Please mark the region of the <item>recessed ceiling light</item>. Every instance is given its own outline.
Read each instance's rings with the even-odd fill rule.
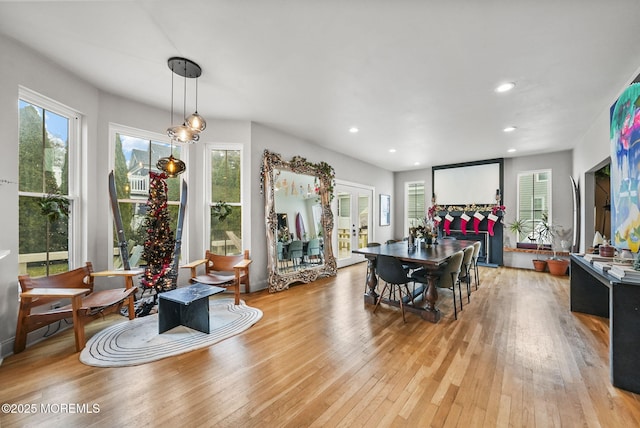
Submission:
[[[394,148],[390,149],[389,150],[390,153],[395,153],[396,151],[396,149],[392,149]]]
[[[504,132],[512,132],[516,130],[517,128],[514,126],[508,126],[503,129]]]
[[[356,127],[351,127],[349,130],[350,133],[358,133],[359,131],[360,130]]]
[[[515,148],[511,148],[507,150],[508,153],[512,153],[516,152],[516,149]]]
[[[420,165],[420,162],[414,162],[414,166],[416,166]]]
[[[495,88],[495,91],[500,93],[505,92],[512,90],[515,86],[515,83],[511,82],[508,82],[501,84]]]

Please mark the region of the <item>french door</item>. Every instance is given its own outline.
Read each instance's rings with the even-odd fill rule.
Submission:
[[[344,267],[364,260],[363,256],[351,253],[353,249],[366,247],[373,237],[373,188],[362,185],[337,181],[333,208],[334,212],[334,251],[338,268]]]

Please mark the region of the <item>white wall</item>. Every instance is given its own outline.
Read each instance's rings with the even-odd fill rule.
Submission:
[[[624,83],[611,85],[611,94],[609,102],[603,107],[601,113],[588,125],[584,135],[580,136],[573,152],[573,173],[577,180],[580,189],[581,207],[581,252],[591,246],[595,232],[594,185],[592,174],[587,174],[595,171],[608,162],[611,153],[610,132],[610,108],[624,90],[640,73],[640,67]]]
[[[98,115],[98,91],[86,82],[68,73],[54,64],[45,60],[17,43],[0,36],[0,51],[4,60],[0,62],[0,126],[4,131],[1,145],[2,151],[0,158],[0,179],[9,181],[0,183],[0,197],[3,203],[3,208],[0,212],[0,222],[3,226],[3,231],[0,235],[0,249],[11,249],[11,254],[0,262],[0,342],[4,356],[11,351],[18,310],[18,196],[18,108],[18,86],[21,85],[40,93],[84,114],[88,119],[85,123],[84,134],[89,141],[95,142],[97,138],[97,131],[95,119]],[[96,163],[97,156],[94,145],[90,145],[83,153],[83,159],[92,165]],[[97,207],[86,206],[85,213],[90,216],[97,214]],[[94,186],[89,185],[87,191],[93,190]]]
[[[517,176],[518,172],[546,169],[552,169],[552,216],[551,221],[553,225],[562,227],[566,229],[571,228],[573,224],[573,205],[571,183],[569,178],[573,171],[572,164],[572,151],[561,151],[559,152],[510,158],[505,159],[504,172],[503,204],[507,207],[504,220],[505,225],[515,220],[517,205]],[[511,237],[511,245],[515,245],[515,237]],[[511,232],[505,231],[504,237],[509,236]]]

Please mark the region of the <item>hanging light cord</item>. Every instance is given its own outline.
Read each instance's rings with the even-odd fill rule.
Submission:
[[[186,125],[186,100],[187,80],[187,64],[185,60],[184,75],[184,83],[183,102],[183,117]]]
[[[173,118],[174,94],[174,67],[172,62],[171,71],[172,71],[171,76],[171,102],[170,115],[171,113],[170,122],[169,122],[172,127],[173,122]]]
[[[195,79],[196,87],[195,104],[195,113],[198,114],[198,78]]]

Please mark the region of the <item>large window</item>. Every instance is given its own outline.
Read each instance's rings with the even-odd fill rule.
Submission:
[[[156,141],[164,137],[131,129],[112,129],[115,141],[114,166],[114,173],[119,206],[123,224],[124,233],[129,253],[129,261],[132,268],[145,263],[142,257],[143,246],[147,235],[144,224],[149,193],[150,171],[160,173],[156,165],[160,158],[167,157],[172,153],[175,158],[182,159],[181,147],[173,145],[173,152],[169,142]],[[181,176],[167,179],[168,209],[170,213],[172,228],[174,232],[177,224],[181,186]],[[117,234],[114,227],[113,234],[113,265],[115,269],[122,268],[122,262]],[[183,233],[182,240],[183,255],[186,248],[186,237]]]
[[[422,220],[426,216],[425,199],[425,189],[424,182],[411,182],[406,184],[406,196],[405,194],[406,206],[405,230],[408,234],[408,228],[415,226],[420,225]]]
[[[79,214],[78,191],[76,184],[78,143],[81,120],[78,113],[56,102],[32,92],[24,88],[20,88],[18,108],[19,114],[19,271],[37,277],[66,271],[73,265],[74,251],[78,251],[80,244],[73,239],[74,235],[79,238],[79,233],[74,234],[73,230],[79,230]],[[46,197],[60,198],[68,202],[69,210],[68,215],[56,215],[56,211],[60,214],[59,207],[65,207],[66,203],[43,204]]]
[[[519,173],[517,186],[518,198],[518,208],[517,217],[524,225],[522,233],[518,237],[518,242],[528,242],[537,241],[537,231],[541,223],[546,219],[551,219],[551,170],[541,170],[537,171],[528,171]]]
[[[210,179],[210,198],[209,202],[210,222],[210,240],[209,247],[211,252],[222,255],[231,254],[241,254],[243,250],[242,239],[242,187],[241,176],[242,166],[241,162],[242,154],[241,149],[222,147],[214,147],[209,151]]]

